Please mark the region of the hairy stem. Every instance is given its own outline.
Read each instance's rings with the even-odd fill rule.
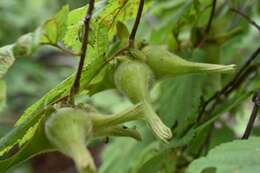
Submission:
[[[81,49],[80,62],[79,62],[77,70],[75,79],[73,84],[70,90],[70,94],[68,98],[68,102],[73,102],[74,96],[78,91],[80,87],[80,83],[81,75],[84,64],[85,58],[87,53],[88,39],[90,28],[90,23],[92,16],[94,8],[95,0],[89,0],[89,4],[88,8],[87,13],[84,19],[84,29],[82,45]]]

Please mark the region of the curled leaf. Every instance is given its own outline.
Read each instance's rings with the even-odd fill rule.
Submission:
[[[10,45],[2,47],[0,49],[0,79],[1,79],[12,65],[13,64],[15,60],[14,55],[12,50],[13,46],[14,45]]]

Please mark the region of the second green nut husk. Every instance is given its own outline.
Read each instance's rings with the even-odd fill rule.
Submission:
[[[228,73],[233,72],[235,68],[235,64],[229,65],[221,65],[215,64],[201,63],[188,61],[168,51],[165,47],[161,46],[157,46],[153,45],[154,46],[148,46],[146,47],[142,50],[143,56],[138,59],[144,59],[145,56],[145,61],[153,71],[155,74],[157,78],[174,77],[181,75],[193,73]]]

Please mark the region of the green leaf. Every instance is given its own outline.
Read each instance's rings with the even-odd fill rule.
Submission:
[[[213,170],[215,167],[215,173],[229,173],[233,172],[246,173],[257,173],[260,169],[260,158],[259,160],[260,154],[260,137],[253,137],[247,140],[236,140],[232,142],[222,144],[212,149],[206,157],[202,157],[194,161],[190,164],[188,168],[187,173],[200,173],[205,170],[209,170],[209,168]]]
[[[174,149],[185,145],[189,143],[193,139],[194,131],[189,132],[183,137],[179,138],[175,138],[167,145],[163,144],[159,141],[154,140],[154,136],[151,134],[150,130],[146,128],[142,125],[143,126],[137,127],[142,135],[142,141],[138,143],[129,139],[116,139],[111,142],[105,149],[103,153],[103,160],[105,160],[101,166],[100,173],[105,173],[109,172],[118,173],[126,172],[137,173],[145,173],[144,169],[145,170],[149,170],[148,173],[157,173],[155,168],[161,167],[163,165],[168,161],[168,162],[172,163],[172,158],[162,159],[159,162],[157,158],[163,158]],[[124,152],[117,149],[124,146]],[[151,162],[154,166],[149,166]],[[157,160],[155,164],[154,160]]]
[[[184,146],[191,142],[195,134],[195,130],[192,130],[184,136],[180,138],[175,138],[167,145],[162,145],[160,142],[156,141],[146,146],[143,150],[139,155],[138,159],[135,160],[135,163],[131,173],[142,173],[147,172],[152,173],[156,173],[161,170],[160,169],[164,168],[164,172],[173,172],[174,166],[173,167],[174,162],[173,158],[175,153],[174,154],[173,149]],[[169,164],[171,165],[169,166],[165,166]]]
[[[115,173],[130,172],[130,171],[133,167],[140,154],[149,143],[153,141],[153,139],[152,134],[147,130],[148,129],[143,127],[139,127],[140,124],[138,124],[138,131],[141,132],[142,139],[141,143],[134,140],[130,139],[117,138],[112,141],[111,142],[105,149],[102,155],[103,160],[106,160],[102,164],[99,170],[100,173],[104,173],[111,172]],[[124,153],[120,150],[117,149],[121,147],[124,146]]]
[[[174,171],[174,166],[176,162],[173,160],[174,154],[173,152],[164,152],[159,155],[157,155],[153,157],[148,161],[144,164],[142,166],[138,171],[134,171],[131,173],[157,173],[161,171],[162,172],[166,173],[170,173]],[[140,163],[142,163],[141,161]]]
[[[0,79],[3,78],[3,77],[8,70],[12,65],[15,60],[12,49],[13,47],[13,45],[6,45],[8,46],[1,47],[0,50]]]
[[[85,64],[89,64],[94,61],[96,61],[95,63],[101,64],[104,63],[105,58],[108,51],[108,33],[107,35],[108,30],[101,24],[96,23],[92,25],[93,32],[92,30],[92,38],[90,39],[90,43],[88,48],[88,52],[87,58]]]
[[[116,26],[117,26],[117,34],[120,40],[121,44],[122,45],[126,45],[128,40],[129,34],[129,32],[125,24],[119,21]]]
[[[119,21],[124,22],[135,17],[136,15],[139,4],[139,0],[108,0],[108,1],[105,7],[98,15],[98,21],[102,22],[109,30],[112,35],[116,32],[116,25],[118,22]]]
[[[41,38],[41,42],[47,44],[55,44],[63,38],[66,32],[67,28],[67,22],[69,11],[69,7],[70,6],[66,5],[53,17],[48,20],[43,24],[41,28],[43,33],[43,37]]]
[[[190,75],[188,76],[179,77],[173,80],[167,81],[164,82],[161,87],[162,92],[160,97],[158,101],[159,105],[159,113],[166,124],[171,127],[177,122],[177,126],[173,133],[178,136],[185,132],[188,127],[195,121],[198,115],[198,112],[202,95],[203,95],[203,89],[206,75]]]
[[[87,7],[82,7],[71,11],[68,15],[67,24],[67,31],[65,34],[64,38],[62,38],[63,41],[66,46],[71,47],[71,49],[75,51],[79,51],[81,46],[81,38],[80,33],[82,32],[83,26],[83,21],[84,17],[86,14]]]

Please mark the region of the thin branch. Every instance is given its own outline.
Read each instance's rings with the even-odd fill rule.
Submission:
[[[246,129],[241,139],[248,139],[250,135],[253,128],[256,117],[257,117],[258,111],[260,107],[260,88],[256,93],[253,99],[254,105],[254,107],[250,116],[250,118],[247,125]]]
[[[204,34],[196,46],[198,48],[202,47],[205,42],[207,39],[207,37],[210,31],[212,23],[214,16],[215,13],[217,0],[213,0],[212,5],[211,13],[207,24],[206,28],[204,32]]]
[[[58,44],[54,44],[56,45],[52,45],[56,47],[65,53],[72,56],[80,56],[80,53],[72,52],[71,50],[67,49],[64,47]]]
[[[144,0],[140,0],[139,5],[138,11],[137,14],[134,25],[130,34],[129,39],[129,45],[130,47],[133,46],[137,30],[141,19],[144,5]]]
[[[57,43],[58,44],[54,43],[43,43],[40,45],[49,45],[61,50],[63,53],[73,56],[80,56],[80,53],[77,53],[73,52],[70,50],[62,46]]]
[[[216,4],[217,0],[213,0],[212,4],[212,8],[209,20],[208,21],[208,22],[205,32],[207,35],[209,33],[212,23],[215,11],[216,7]]]
[[[249,67],[240,75],[240,77],[233,81],[235,82],[227,89],[226,89],[225,93],[222,94],[226,97],[229,95],[230,95],[230,93],[240,86],[246,78],[252,74],[258,70],[256,69],[260,66],[254,65],[253,65]]]
[[[95,0],[89,0],[89,4],[88,8],[87,13],[84,19],[84,31],[82,44],[81,51],[80,61],[78,67],[76,74],[76,76],[73,84],[71,88],[69,97],[68,102],[70,102],[73,100],[74,96],[78,91],[80,87],[80,83],[81,75],[84,64],[85,59],[87,51],[88,41],[89,32],[90,28],[90,23],[92,16],[92,15],[94,8]]]
[[[202,116],[205,112],[207,107],[211,102],[215,101],[217,102],[221,97],[222,96],[228,96],[236,87],[238,83],[241,83],[241,80],[246,78],[247,76],[251,74],[252,73],[248,73],[249,71],[251,72],[251,69],[248,68],[251,64],[257,57],[260,52],[260,47],[258,47],[253,53],[246,61],[239,71],[237,72],[231,81],[224,86],[221,90],[217,92],[211,97],[203,103],[199,112],[199,115],[197,119],[199,121],[201,120]],[[213,105],[215,105],[214,103]]]
[[[243,17],[245,19],[253,26],[260,32],[260,27],[256,22],[251,19],[249,18],[251,17],[249,17],[245,14],[239,10],[234,8],[230,8],[231,11],[236,13]]]

